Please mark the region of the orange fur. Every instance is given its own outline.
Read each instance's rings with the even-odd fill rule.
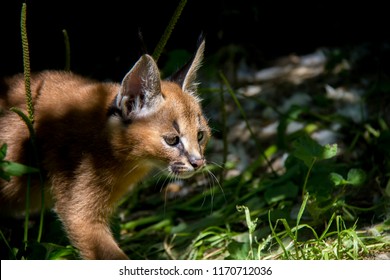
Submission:
[[[161,81],[157,67],[151,57],[146,55],[141,58],[120,84],[96,82],[67,72],[47,71],[32,76],[31,84],[35,109],[35,121],[34,125],[42,170],[45,175],[46,207],[54,207],[73,245],[79,249],[82,257],[88,259],[123,259],[128,258],[113,239],[109,226],[109,219],[119,198],[146,176],[152,168],[158,167],[169,171],[178,177],[187,178],[205,165],[203,153],[210,134],[210,130],[200,108],[199,101],[194,93],[194,80],[202,58],[204,41],[199,48],[192,63],[177,76],[185,78],[171,81]],[[1,83],[0,107],[1,111],[0,126],[0,144],[8,143],[7,160],[31,165],[31,152],[28,129],[15,113],[9,111],[9,107],[19,107],[25,109],[24,79],[19,75],[5,80]],[[25,206],[26,176],[12,178],[10,183],[0,179],[0,213],[7,214],[22,212]],[[32,210],[40,209],[41,201],[38,177],[32,177],[31,205]]]

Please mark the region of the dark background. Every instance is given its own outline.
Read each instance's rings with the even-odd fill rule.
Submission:
[[[346,5],[338,1],[267,1],[189,0],[165,49],[166,50],[183,49],[193,52],[197,38],[202,31],[207,34],[207,56],[212,56],[221,49],[231,45],[239,46],[246,51],[247,59],[261,67],[264,61],[292,53],[299,54],[309,53],[321,47],[340,47],[365,43],[388,44],[390,35],[389,13],[383,1],[376,3],[372,1],[350,2]],[[27,4],[27,22],[30,47],[31,67],[34,72],[44,69],[60,69],[64,67],[65,54],[62,30],[66,29],[70,37],[71,51],[71,69],[81,74],[100,79],[108,79],[119,80],[143,52],[138,37],[138,30],[142,31],[147,50],[152,53],[171,17],[179,1],[112,1],[55,1],[29,0]],[[8,75],[23,71],[20,34],[20,14],[23,1],[13,0],[1,0],[0,5],[0,75]],[[164,53],[161,59],[163,64],[165,58]]]

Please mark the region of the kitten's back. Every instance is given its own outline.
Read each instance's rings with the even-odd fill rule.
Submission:
[[[93,148],[94,138],[98,137],[97,132],[104,130],[104,125],[107,109],[114,98],[120,85],[112,83],[101,83],[64,71],[46,71],[31,75],[31,89],[34,106],[34,128],[40,145],[39,152],[46,151],[44,156],[50,155],[41,159],[43,165],[50,165],[50,170],[58,164],[63,169],[70,169],[72,164],[81,161],[80,157],[87,151]],[[29,143],[30,135],[26,125],[16,113],[12,112],[9,108],[16,107],[21,109],[27,114],[26,105],[25,84],[23,75],[19,74],[12,77],[3,79],[0,84],[0,144],[6,143],[8,147],[6,159],[8,161],[21,163],[27,165],[35,165],[35,162],[31,159],[32,151]],[[2,190],[0,194],[1,212],[7,212],[23,210],[25,206],[24,196],[26,183],[26,178],[12,177],[11,182],[5,184],[5,180],[0,180],[0,186]],[[33,188],[31,192],[32,210],[40,208],[40,192],[38,188],[38,177],[33,175]],[[46,204],[51,204],[48,195]],[[6,207],[9,202],[11,207]]]

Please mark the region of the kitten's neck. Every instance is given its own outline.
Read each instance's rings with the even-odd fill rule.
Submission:
[[[130,190],[135,187],[137,183],[138,183],[150,173],[153,168],[151,164],[144,160],[136,160],[125,166],[118,167],[117,171],[116,169],[117,174],[115,174],[115,180],[116,182],[111,194],[110,201],[112,205],[116,203],[120,198]]]

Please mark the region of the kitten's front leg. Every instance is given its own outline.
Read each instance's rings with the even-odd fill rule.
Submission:
[[[66,232],[71,242],[80,252],[81,257],[85,259],[129,259],[120,248],[114,239],[110,229],[109,222],[112,211],[112,206],[108,202],[109,192],[105,193],[104,189],[99,189],[99,191],[95,188],[85,185],[79,188],[80,184],[75,184],[72,189],[62,188],[56,195],[55,209],[64,226]]]
[[[129,259],[119,247],[114,239],[109,227],[107,220],[100,220],[88,219],[81,212],[74,216],[67,213],[66,218],[62,218],[65,229],[71,242],[80,252],[81,257],[84,259]],[[61,219],[61,213],[58,213],[60,217]]]

